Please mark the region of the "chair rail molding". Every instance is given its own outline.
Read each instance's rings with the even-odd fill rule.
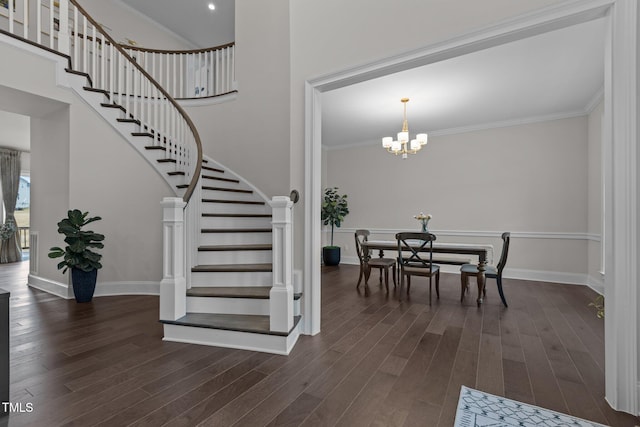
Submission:
[[[637,415],[640,407],[638,384],[638,293],[636,288],[639,278],[637,260],[639,239],[637,219],[638,162],[636,149],[637,133],[637,83],[638,78],[637,47],[638,8],[636,0],[567,0],[423,48],[309,79],[305,83],[305,219],[305,296],[305,313],[314,313],[307,321],[318,331],[320,326],[319,306],[321,282],[319,256],[322,240],[319,203],[322,198],[321,121],[322,93],[374,78],[463,55],[501,44],[603,17],[608,19],[612,36],[608,46],[605,64],[605,112],[603,145],[605,198],[604,233],[607,256],[606,297],[609,307],[605,321],[606,366],[605,377],[607,399],[612,408]]]
[[[602,241],[600,235],[591,233],[563,232],[538,232],[532,231],[522,232],[517,232],[511,231],[511,238],[530,239],[548,239],[571,240],[585,240],[598,242]],[[434,229],[429,231],[438,236],[463,237],[476,237],[501,238],[502,231],[454,230],[440,230]],[[362,227],[369,230],[372,234],[393,235],[399,232],[404,232],[417,231],[414,229],[381,229]],[[357,228],[348,228],[342,227],[334,230],[334,233],[344,233],[353,234]]]

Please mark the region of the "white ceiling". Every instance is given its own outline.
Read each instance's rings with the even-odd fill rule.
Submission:
[[[325,148],[379,144],[383,136],[395,136],[402,124],[402,105],[399,98],[409,97],[407,113],[411,136],[425,131],[432,136],[477,128],[498,126],[516,122],[584,114],[589,106],[602,92],[604,77],[604,58],[605,20],[599,19],[592,21],[410,70],[382,77],[323,93],[322,98],[322,141]],[[164,0],[121,0],[202,48],[235,40],[233,26],[234,0],[212,0],[216,5],[215,13],[209,13],[206,0],[179,2]],[[0,144],[7,146],[15,143],[18,149],[28,143],[28,122],[3,112],[0,116]]]
[[[434,135],[525,121],[584,114],[589,105],[602,93],[604,78],[605,19],[599,19],[462,56],[323,93],[322,98],[322,144],[327,148],[373,144],[380,144],[383,136],[394,136],[402,129],[402,97],[408,97],[407,116],[411,136],[424,132]]]
[[[190,42],[194,47],[203,48],[217,46],[235,41],[235,0],[186,0],[181,1],[169,0],[120,0]],[[207,6],[210,2],[215,5],[215,11],[210,11]]]

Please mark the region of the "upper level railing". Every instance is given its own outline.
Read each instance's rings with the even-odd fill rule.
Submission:
[[[133,58],[177,99],[187,99],[213,97],[230,93],[236,91],[235,70],[235,44],[231,43],[220,46],[203,49],[184,51],[173,51],[150,49],[121,45]]]
[[[202,156],[201,141],[195,126],[184,110],[161,84],[157,81],[133,58],[74,0],[7,0],[7,8],[0,6],[0,29],[67,56],[74,71],[87,74],[91,80],[93,88],[105,91],[111,102],[124,108],[128,117],[139,121],[142,132],[146,132],[153,136],[152,145],[164,150],[167,158],[173,160],[178,174],[183,174],[188,185],[183,198],[187,203],[195,189],[200,175]]]

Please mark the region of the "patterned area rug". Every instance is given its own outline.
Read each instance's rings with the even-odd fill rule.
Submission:
[[[509,427],[516,426],[537,427],[541,426],[548,427],[607,427],[601,424],[581,419],[564,414],[482,392],[462,386],[456,414],[455,427]]]

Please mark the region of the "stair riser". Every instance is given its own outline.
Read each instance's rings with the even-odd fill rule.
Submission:
[[[187,296],[187,312],[194,313],[238,314],[257,315],[269,315],[269,299],[224,298],[200,297],[195,297]]]
[[[270,315],[269,310],[270,299],[229,298],[199,297],[187,296],[187,312],[194,313],[240,314],[259,315]],[[300,315],[300,299],[293,301],[294,316]]]
[[[253,264],[272,263],[272,251],[268,250],[262,251],[198,251],[198,264],[202,265],[219,264]]]
[[[164,324],[164,340],[169,341],[234,348],[271,353],[275,354],[288,355],[295,344],[299,336],[301,324],[299,323],[287,337],[282,336],[270,335],[212,329],[178,325]]]
[[[200,233],[201,238],[200,239],[201,245],[220,245],[243,244],[268,244],[272,243],[272,233],[261,232],[259,233],[237,233],[233,234],[229,233]]]
[[[258,228],[271,228],[272,226],[270,217],[251,218],[225,217],[202,217],[200,222],[201,228],[249,228],[253,227]]]
[[[216,203],[206,202],[202,204],[202,213],[234,213],[247,214],[270,213],[270,207],[267,205],[259,205],[235,203]]]
[[[244,201],[263,201],[254,194],[229,191],[209,190],[203,189],[202,192],[203,198],[210,199],[222,199]],[[221,186],[223,188],[231,188],[233,187]]]
[[[273,282],[271,272],[191,272],[191,285],[194,286],[236,286],[272,286]]]

